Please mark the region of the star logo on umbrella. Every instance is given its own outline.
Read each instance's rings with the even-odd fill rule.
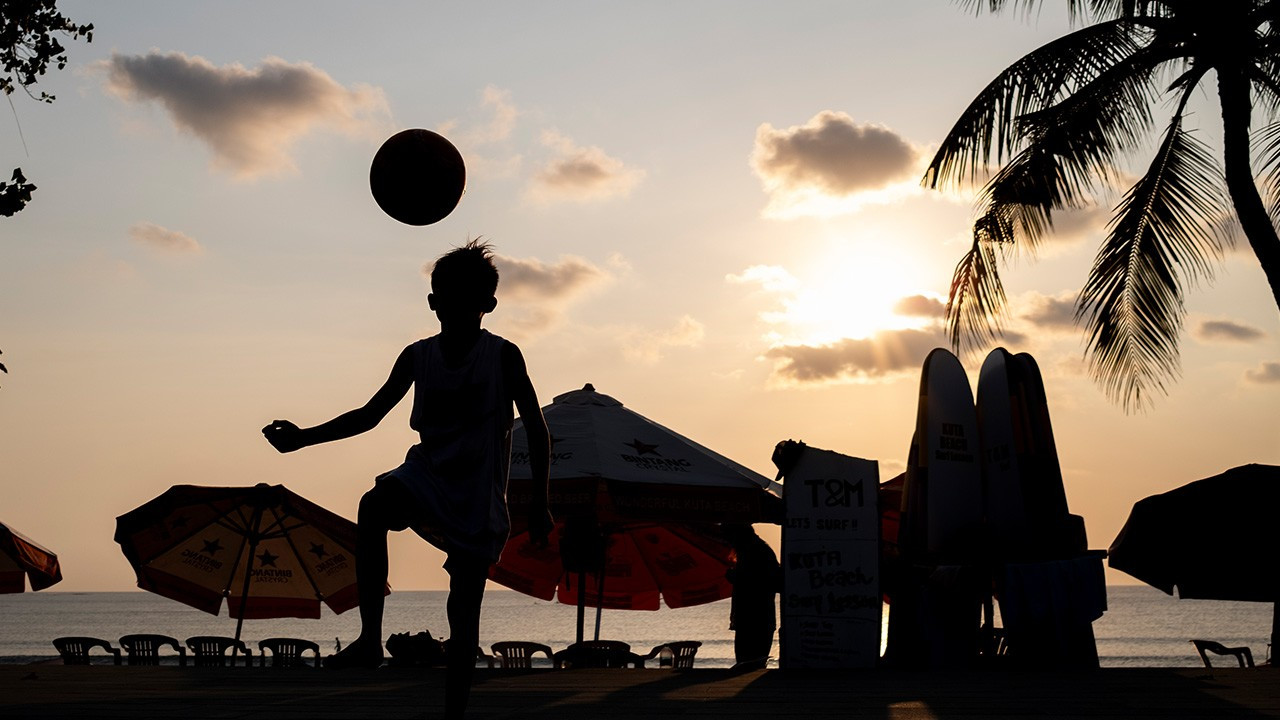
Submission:
[[[257,556],[260,561],[262,567],[276,567],[276,561],[280,556],[273,555],[266,549],[264,549],[261,555]]]
[[[637,439],[633,439],[632,443],[622,443],[627,446],[633,448],[638,456],[642,456],[647,454],[651,454],[659,457],[663,457],[657,450],[658,445],[645,443]]]
[[[189,519],[186,515],[180,515],[171,521],[171,527],[175,529],[183,528],[187,524]]]
[[[204,546],[201,552],[205,553],[212,557],[218,552],[223,549],[224,549],[217,538],[212,541],[206,539],[202,541]]]
[[[316,555],[318,560],[330,555],[325,549],[323,544],[311,543],[311,547],[309,551]]]

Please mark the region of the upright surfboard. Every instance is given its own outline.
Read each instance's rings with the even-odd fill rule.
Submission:
[[[1011,384],[1025,409],[1026,442],[1019,449],[1020,464],[1025,470],[1028,481],[1024,482],[1024,495],[1029,519],[1032,523],[1059,528],[1068,520],[1068,507],[1060,464],[1053,433],[1046,393],[1041,373],[1035,360],[1028,353],[1018,353],[1011,365]]]
[[[1027,552],[1031,529],[1025,505],[1023,484],[1026,480],[1021,463],[1027,459],[1027,450],[1031,446],[1029,420],[1024,397],[1015,394],[1010,382],[1011,366],[1020,362],[1003,347],[991,350],[981,367],[977,390],[977,410],[981,442],[981,469],[985,493],[987,519],[994,556],[1001,559],[1015,559]]]
[[[968,378],[959,360],[949,350],[934,349],[924,361],[919,392],[917,420],[908,459],[899,540],[902,561],[886,580],[891,602],[886,662],[897,667],[966,667],[977,657],[981,599],[990,582],[975,568],[982,562],[983,508],[977,416]]]
[[[968,378],[959,360],[947,349],[937,348],[927,356],[922,370],[916,428],[908,465],[903,511],[903,551],[909,562],[932,564],[962,564],[978,560],[982,542],[983,496],[977,416]]]

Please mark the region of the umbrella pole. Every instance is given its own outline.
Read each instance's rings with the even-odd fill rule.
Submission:
[[[246,561],[246,568],[244,581],[241,596],[241,604],[235,632],[235,640],[240,640],[243,623],[245,615],[250,582],[252,561],[257,544],[256,537],[251,542],[248,557]]]
[[[605,581],[605,574],[602,569],[598,577],[597,595],[598,601],[596,609],[594,633],[594,639],[598,641],[600,639],[601,619],[603,604],[604,600],[603,596]]]
[[[247,598],[249,593],[252,565],[259,539],[259,533],[262,510],[260,506],[255,509],[249,529],[249,551],[246,558],[244,583],[242,589],[240,610],[235,633],[235,641],[240,640],[243,623],[246,612]]]
[[[585,570],[579,570],[578,575],[578,591],[577,614],[577,624],[576,643],[582,643],[584,638],[585,610]]]

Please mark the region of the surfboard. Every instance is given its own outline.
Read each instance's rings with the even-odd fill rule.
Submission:
[[[981,549],[983,498],[977,414],[968,378],[958,358],[946,349],[938,348],[930,352],[923,365],[913,452],[908,465],[903,514],[904,530],[909,529],[905,550],[911,561],[933,564],[962,564],[976,560]]]
[[[969,380],[959,360],[947,349],[937,348],[926,357],[921,374],[916,425],[908,457],[899,540],[902,561],[886,580],[891,600],[886,662],[898,667],[966,667],[977,657],[979,623],[984,575],[975,567],[982,562],[983,508],[977,415]]]
[[[1023,556],[1028,549],[1030,529],[1024,500],[1022,463],[1026,458],[1030,432],[1023,398],[1014,395],[1009,376],[1011,365],[1019,362],[1001,346],[991,351],[984,361],[979,374],[976,403],[980,433],[981,467],[985,495],[986,513],[993,555],[998,559],[1008,559]]]
[[[1085,550],[1083,519],[1070,514],[1042,376],[1037,363],[1030,354],[1020,353],[1014,356],[1010,374],[1011,385],[1022,405],[1025,416],[1025,440],[1018,449],[1019,464],[1023,469],[1023,494],[1028,522],[1041,531],[1040,550],[1046,557],[1060,557]]]

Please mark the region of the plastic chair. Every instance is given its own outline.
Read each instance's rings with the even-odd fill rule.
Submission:
[[[624,642],[605,640],[593,640],[573,644],[562,650],[554,653],[552,657],[554,668],[624,668],[630,666],[638,668],[644,668],[644,659],[630,650],[630,645]]]
[[[236,650],[244,655],[246,667],[251,665],[252,654],[250,649],[242,642],[229,637],[217,636],[194,636],[186,639],[186,644],[192,653],[193,664],[198,667],[227,667],[228,657],[225,652],[231,648],[230,666],[234,667]]]
[[[121,665],[121,653],[119,649],[112,646],[108,641],[98,638],[79,636],[58,637],[52,641],[59,653],[65,665],[91,665],[89,650],[95,647],[100,647],[113,655],[115,665]]]
[[[498,667],[505,669],[528,669],[532,667],[532,657],[534,653],[541,652],[554,662],[552,649],[547,645],[533,642],[519,641],[506,641],[494,643],[490,648],[497,663]]]
[[[271,667],[308,667],[303,653],[309,651],[313,653],[313,667],[320,667],[321,658],[318,644],[309,640],[293,638],[269,638],[259,642],[259,667],[267,667],[268,651],[270,651]]]
[[[1231,655],[1236,658],[1241,668],[1251,668],[1255,666],[1250,648],[1246,646],[1234,647],[1227,647],[1217,642],[1198,639],[1194,639],[1190,641],[1195,647],[1206,667],[1213,667],[1206,651],[1221,655]]]
[[[180,666],[187,666],[187,650],[175,638],[158,634],[131,634],[120,637],[120,644],[126,656],[126,664],[130,666],[154,666],[160,664],[159,648],[166,646],[171,647],[178,653]]]
[[[698,641],[679,641],[656,646],[647,654],[642,657],[646,661],[657,658],[659,662],[658,667],[670,667],[674,669],[685,669],[692,668],[697,651],[702,643]]]

